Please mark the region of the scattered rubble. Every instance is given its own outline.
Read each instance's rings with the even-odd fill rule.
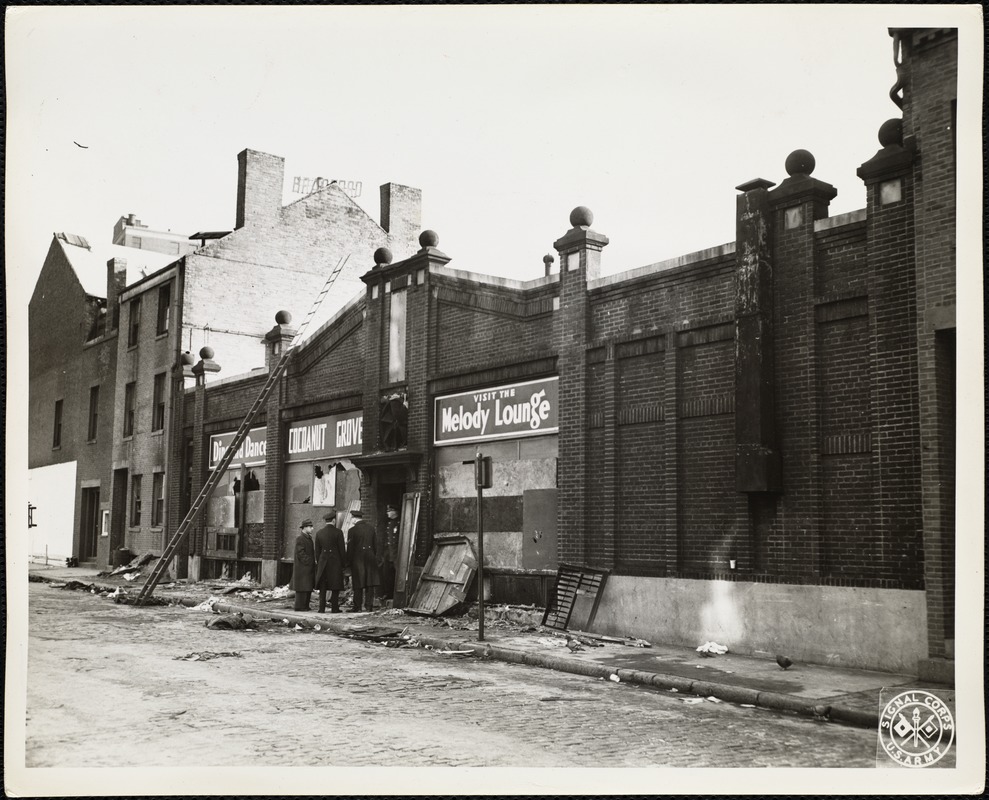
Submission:
[[[696,651],[703,657],[713,657],[717,655],[725,655],[729,650],[727,646],[719,644],[713,641],[708,641],[696,648]]]
[[[388,647],[399,648],[420,647],[419,640],[408,633],[408,627],[401,629],[376,626],[366,626],[358,628],[353,628],[340,633],[342,637],[382,644]],[[426,645],[423,649],[433,649]]]
[[[224,657],[234,657],[238,658],[242,657],[242,653],[229,651],[221,652],[204,651],[190,653],[184,656],[175,657],[173,660],[189,661],[204,661]]]
[[[256,629],[255,620],[251,617],[239,612],[234,614],[222,614],[214,617],[206,621],[205,626],[210,629],[219,630],[237,630]]]

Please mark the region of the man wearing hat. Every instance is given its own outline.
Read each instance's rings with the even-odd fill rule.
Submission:
[[[294,611],[309,611],[310,601],[315,581],[315,548],[312,535],[313,529],[313,521],[306,519],[300,525],[301,532],[296,539],[294,553],[294,565],[290,588],[295,591]]]
[[[364,520],[361,512],[356,510],[351,512],[356,521],[349,531],[348,538],[347,553],[351,568],[352,582],[354,594],[352,611],[356,612],[361,610],[372,611],[375,590],[379,582],[374,528]]]
[[[324,517],[325,524],[315,533],[315,557],[316,561],[315,588],[319,591],[318,600],[318,613],[325,613],[327,591],[330,591],[331,613],[340,613],[339,600],[340,591],[344,586],[344,570],[346,559],[345,544],[342,530],[335,525],[336,516],[335,509],[330,507]]]
[[[380,575],[380,596],[383,601],[393,599],[395,580],[395,566],[397,559],[400,524],[398,507],[388,504],[386,512],[387,519],[383,533],[376,545]]]

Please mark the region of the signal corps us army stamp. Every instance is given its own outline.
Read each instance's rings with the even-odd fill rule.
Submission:
[[[924,768],[939,762],[948,754],[954,739],[955,723],[947,701],[929,691],[911,690],[898,693],[887,702],[881,712],[879,723],[879,748],[888,759],[904,767]]]

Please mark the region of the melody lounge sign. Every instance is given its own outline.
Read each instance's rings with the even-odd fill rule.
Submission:
[[[434,421],[434,444],[443,445],[495,439],[551,434],[558,431],[558,378],[549,378],[436,398]]]

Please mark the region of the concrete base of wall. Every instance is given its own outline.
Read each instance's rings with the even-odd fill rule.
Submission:
[[[918,676],[921,680],[934,682],[954,686],[955,680],[955,663],[953,659],[937,658],[925,658],[918,661]]]
[[[682,579],[609,576],[591,630],[615,636],[632,636],[667,644],[695,647],[708,641],[717,642],[740,654],[774,656],[781,653],[800,661],[917,675],[919,661],[928,657],[925,592],[921,591],[893,590]]]
[[[262,560],[261,565],[261,584],[263,588],[273,588],[277,586],[277,581],[279,562],[278,560]]]

